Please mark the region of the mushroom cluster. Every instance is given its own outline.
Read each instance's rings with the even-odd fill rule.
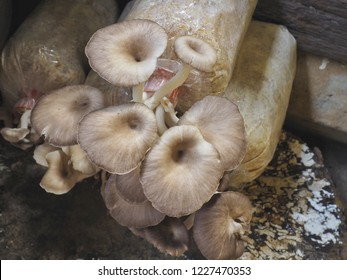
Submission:
[[[112,217],[121,225],[130,228],[133,233],[146,239],[161,251],[176,256],[183,254],[189,247],[189,230],[193,226],[193,237],[202,254],[207,258],[218,259],[237,258],[243,253],[243,244],[239,235],[248,227],[252,214],[252,208],[248,198],[238,193],[218,190],[224,174],[232,171],[243,159],[246,149],[246,139],[243,119],[236,104],[222,97],[208,96],[197,102],[179,118],[175,109],[176,101],[183,92],[182,86],[193,68],[197,71],[212,71],[217,58],[215,49],[203,40],[189,36],[177,37],[173,47],[179,61],[160,58],[167,47],[168,37],[161,25],[149,20],[130,20],[117,23],[98,30],[91,38],[85,49],[91,68],[101,77],[115,86],[132,88],[132,102],[111,106],[105,105],[105,95],[98,89],[85,85],[69,86],[55,91],[40,98],[31,112],[30,123],[35,132],[44,137],[45,143],[35,148],[34,158],[38,163],[48,168],[40,184],[46,191],[61,194],[70,190],[78,181],[94,175],[100,171],[103,179],[101,194]]]

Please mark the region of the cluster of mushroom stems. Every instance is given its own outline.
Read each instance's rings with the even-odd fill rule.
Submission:
[[[37,163],[48,168],[40,184],[47,192],[62,194],[68,192],[77,182],[100,173],[102,180],[101,194],[111,215],[118,223],[131,229],[133,233],[146,239],[161,251],[176,256],[183,254],[189,247],[189,230],[193,231],[194,240],[203,255],[210,259],[225,259],[238,258],[243,253],[243,242],[239,236],[248,229],[252,214],[252,207],[248,198],[239,193],[219,188],[223,175],[235,169],[243,159],[246,149],[246,137],[243,119],[236,105],[223,97],[207,96],[197,102],[181,116],[177,116],[175,106],[180,94],[184,94],[184,90],[179,90],[187,79],[192,69],[205,72],[212,71],[218,56],[215,49],[205,41],[191,36],[181,36],[176,38],[173,46],[178,62],[161,58],[167,47],[168,35],[161,26],[151,20],[130,20],[117,23],[98,30],[91,38],[85,49],[91,68],[101,77],[115,86],[132,88],[132,102],[110,107],[105,102],[105,94],[96,88],[88,85],[67,86],[44,95],[37,101],[32,110],[27,110],[22,117],[22,122],[28,121],[15,130],[26,128],[23,139],[31,130],[44,138],[44,143],[35,147],[34,158]]]

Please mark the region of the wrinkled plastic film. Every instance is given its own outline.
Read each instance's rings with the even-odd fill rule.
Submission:
[[[20,99],[31,98],[33,94],[43,94],[66,85],[83,83],[89,67],[84,52],[84,47],[93,33],[100,28],[116,21],[117,7],[114,0],[79,0],[75,1],[63,0],[53,0],[51,1],[43,1],[39,5],[20,26],[6,44],[1,55],[1,61],[0,84],[6,106],[11,110]]]

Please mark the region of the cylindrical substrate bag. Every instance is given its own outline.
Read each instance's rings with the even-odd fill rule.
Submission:
[[[254,10],[257,0],[203,0],[199,1],[181,0],[166,1],[158,0],[136,0],[133,5],[125,19],[125,20],[136,19],[148,19],[156,22],[164,28],[168,34],[169,39],[168,46],[162,57],[177,60],[173,47],[174,41],[178,36],[189,35],[202,39],[214,47],[217,52],[217,61],[212,72],[202,72],[194,69],[184,84],[184,88],[178,99],[177,109],[182,112],[186,111],[193,104],[207,95],[222,95],[226,88],[230,79],[240,45],[246,32]]]
[[[262,173],[272,158],[278,143],[283,123],[285,118],[296,68],[296,42],[294,38],[284,26],[277,25],[255,21],[252,21],[241,48],[232,78],[225,93],[225,97],[237,104],[244,119],[248,145],[245,157],[241,164],[231,173],[230,184],[235,186],[243,183],[252,181]]]
[[[6,106],[11,110],[14,109],[18,111],[30,108],[39,96],[48,92],[66,85],[83,83],[89,67],[84,52],[84,48],[90,37],[96,30],[106,25],[112,24],[116,20],[117,8],[115,0],[45,0],[35,9],[21,25],[4,47],[1,58],[1,67],[0,84]]]

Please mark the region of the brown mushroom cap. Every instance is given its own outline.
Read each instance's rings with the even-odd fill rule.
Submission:
[[[31,122],[32,126],[37,133],[45,136],[45,140],[50,144],[56,146],[68,146],[77,144],[77,126],[82,117],[90,112],[104,107],[104,97],[102,92],[95,88],[87,85],[71,85],[51,92],[43,96],[38,100],[31,113]]]
[[[154,208],[148,200],[142,203],[134,204],[136,203],[130,203],[121,198],[116,190],[114,181],[117,175],[111,175],[108,180],[104,189],[102,189],[102,195],[104,199],[106,207],[110,210],[111,215],[120,225],[128,227],[140,228],[157,225],[165,218],[165,214],[161,213]]]
[[[199,210],[195,214],[193,229],[193,237],[197,246],[203,255],[208,259],[234,259],[238,258],[242,255],[244,246],[243,241],[239,239],[239,235],[243,233],[244,230],[248,229],[252,217],[253,209],[249,199],[241,193],[231,192],[226,192],[215,194],[212,199]]]
[[[111,177],[115,177],[113,181],[114,185],[115,188],[119,196],[123,198],[126,201],[130,203],[142,203],[146,201],[147,199],[143,192],[143,189],[141,184],[139,180],[140,176],[140,166],[132,171],[126,174],[122,175],[111,175]]]
[[[86,47],[86,54],[89,60],[89,63],[93,70],[97,72],[104,79],[115,85],[125,86],[130,87],[146,81],[154,71],[156,67],[157,59],[164,51],[167,45],[167,35],[164,29],[159,25],[153,21],[141,19],[137,19],[120,22],[100,29],[94,33]]]
[[[246,151],[246,135],[243,118],[236,104],[223,97],[211,96],[207,96],[195,103],[179,120],[179,125],[194,125],[199,129],[204,138],[216,148],[220,155],[224,170],[233,170],[242,160]]]
[[[184,63],[188,64],[197,69],[201,71],[208,72],[212,71],[215,64],[217,60],[217,55],[215,49],[208,43],[201,39],[190,36],[181,36],[176,39],[174,43],[174,48],[177,55]]]
[[[158,137],[157,132],[157,126],[154,113],[144,105],[139,103],[129,103],[116,106],[108,107],[101,110],[95,111],[85,116],[80,122],[78,132],[78,141],[82,149],[86,152],[89,159],[97,166],[113,174],[125,174],[135,169],[139,164]]]
[[[200,208],[203,204],[209,200],[218,187],[219,180],[222,176],[223,172],[218,152],[211,144],[204,140],[198,129],[192,126],[183,125],[170,128],[164,132],[156,145],[150,150],[145,159],[142,166],[140,180],[142,184],[145,195],[152,203],[155,208],[169,216],[174,217],[179,217],[190,214]]]
[[[183,223],[177,218],[166,217],[161,223],[155,226],[148,227],[140,229],[130,228],[131,231],[136,235],[145,239],[160,251],[160,252],[168,254],[175,257],[181,256],[184,252],[188,250],[190,241],[189,235],[187,230]]]

